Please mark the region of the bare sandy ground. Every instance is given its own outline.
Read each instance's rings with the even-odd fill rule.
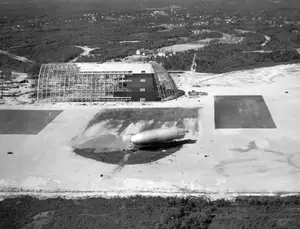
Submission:
[[[214,40],[218,40],[222,43],[228,43],[232,44],[237,43],[242,41],[243,37],[238,37],[230,34],[224,33],[223,32],[223,37],[219,38],[210,38],[199,40],[198,42],[194,43],[178,44],[170,46],[163,47],[159,49],[160,51],[177,52],[182,52],[190,50],[197,50],[202,48],[207,45],[210,41]]]
[[[203,43],[199,43],[195,44],[191,43],[184,44],[180,44],[169,46],[167,46],[159,49],[162,51],[175,52],[182,52],[190,50],[196,50],[204,47],[206,44],[204,41]]]
[[[81,56],[86,56],[90,54],[90,52],[98,48],[90,48],[87,46],[75,46],[82,49],[83,50],[82,53],[72,60],[69,62],[74,62]]]
[[[2,103],[7,104],[11,106],[13,106],[21,104],[33,104],[35,99],[33,97],[32,99],[32,94],[36,91],[35,86],[36,80],[28,78],[28,75],[25,73],[16,72],[12,72],[12,80],[3,82],[3,88],[4,86],[3,94]]]
[[[265,39],[265,42],[262,44],[261,45],[262,47],[266,45],[271,39],[269,36],[264,35]]]
[[[3,196],[12,195],[12,188],[21,192],[15,192],[15,194],[25,193],[29,190],[38,195],[51,196],[61,195],[70,196],[110,196],[119,195],[126,196],[134,194],[153,195],[207,195],[214,198],[223,197],[231,197],[240,193],[298,193],[300,185],[300,162],[299,119],[300,111],[299,107],[300,85],[299,75],[300,69],[300,64],[292,64],[216,75],[210,74],[187,72],[181,75],[174,74],[174,79],[179,88],[187,92],[192,90],[207,92],[208,96],[197,98],[182,97],[176,100],[160,103],[146,103],[142,106],[138,103],[115,103],[81,106],[69,104],[43,105],[1,106],[2,109],[60,109],[64,110],[59,116],[37,135],[0,135],[0,187]],[[184,145],[179,151],[150,164],[125,165],[120,171],[113,173],[119,165],[103,163],[76,155],[72,150],[72,139],[83,132],[89,122],[96,114],[104,109],[117,108],[124,108],[137,107],[200,107],[198,118],[199,131],[196,135],[197,143]],[[277,129],[214,129],[214,95],[262,95],[269,109]],[[140,122],[129,128],[138,129]],[[12,155],[6,154],[13,151]]]

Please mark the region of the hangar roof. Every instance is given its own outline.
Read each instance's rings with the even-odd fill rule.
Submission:
[[[123,71],[127,72],[131,71],[133,73],[140,73],[144,72],[145,73],[154,73],[153,69],[151,64],[147,63],[127,63],[114,62],[110,63],[101,63],[103,64],[95,63],[74,63],[79,69],[80,72],[110,72],[115,71],[119,72],[120,71],[125,72]]]

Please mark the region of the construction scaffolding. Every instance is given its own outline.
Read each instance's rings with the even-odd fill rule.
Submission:
[[[173,80],[169,74],[162,66],[155,62],[151,62],[147,65],[129,64],[109,65],[105,65],[94,63],[57,63],[43,64],[41,67],[38,80],[37,95],[38,102],[91,102],[114,101],[132,101],[132,98],[137,99],[134,93],[138,93],[135,88],[139,88],[139,79],[134,77],[144,77],[140,74],[149,74],[153,80],[153,88],[146,92],[145,95],[153,90],[156,95],[155,101],[162,101],[172,99],[178,96],[178,90]],[[140,87],[145,90],[142,82]],[[116,95],[123,95],[122,97],[114,96]],[[140,98],[145,97],[140,94]],[[134,82],[131,80],[135,78]]]
[[[114,92],[121,92],[128,91],[126,87],[126,75],[133,74],[129,72],[112,71],[100,72],[80,72],[76,65],[72,63],[64,63],[62,64],[56,63],[44,64],[41,67],[38,81],[37,96],[37,100],[45,102],[89,102],[112,101],[129,101],[131,97],[114,97]]]

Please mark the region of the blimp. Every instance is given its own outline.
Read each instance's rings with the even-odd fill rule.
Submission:
[[[130,147],[137,146],[143,146],[148,145],[159,144],[168,142],[172,141],[176,139],[181,139],[185,137],[185,136],[189,131],[185,129],[175,128],[162,128],[160,129],[155,129],[143,131],[139,133],[132,136],[131,135],[130,142]]]

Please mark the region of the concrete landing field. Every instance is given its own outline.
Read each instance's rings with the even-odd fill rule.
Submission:
[[[300,69],[298,65],[290,65],[257,70],[253,70],[213,76],[208,82],[209,75],[186,73],[174,79],[179,88],[187,92],[192,90],[205,91],[209,95],[196,98],[183,97],[163,103],[150,103],[143,106],[139,104],[131,105],[105,105],[77,107],[64,105],[27,106],[25,110],[38,110],[29,115],[37,120],[37,131],[29,131],[34,134],[24,134],[23,127],[14,127],[14,131],[4,130],[0,136],[0,188],[2,195],[11,194],[11,190],[31,190],[42,191],[42,195],[65,192],[69,195],[122,195],[143,194],[156,195],[193,194],[208,194],[221,197],[226,194],[233,195],[237,193],[296,193],[300,192],[300,111],[299,105],[300,91],[298,80]],[[167,126],[179,126],[191,130],[182,142],[144,149],[133,155],[123,151],[131,135],[145,129]],[[7,115],[0,114],[0,123],[7,128]],[[216,97],[219,102],[217,106],[220,124],[216,126],[215,119],[216,109]],[[211,85],[198,88],[192,86],[200,84],[203,79]],[[49,110],[51,114],[59,114],[50,123]],[[25,117],[21,112],[13,117]]]

